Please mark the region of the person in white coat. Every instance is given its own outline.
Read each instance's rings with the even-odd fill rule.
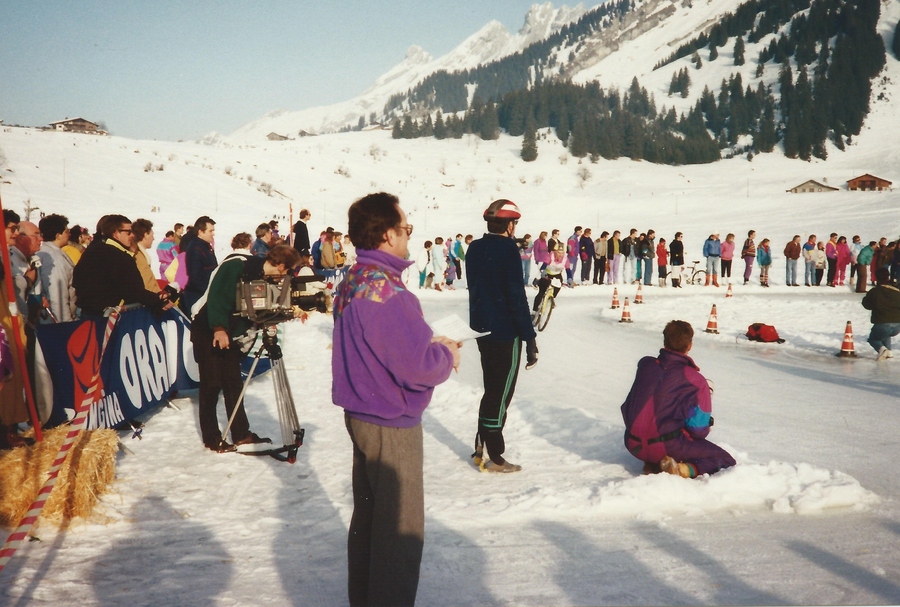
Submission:
[[[74,264],[69,256],[61,249],[68,244],[70,232],[68,226],[68,220],[64,215],[52,214],[42,218],[38,226],[43,240],[36,254],[40,261],[39,275],[41,283],[42,304],[44,308],[38,318],[43,325],[76,320],[75,290],[72,283]]]
[[[431,288],[433,279],[432,254],[432,250],[433,244],[431,240],[426,240],[423,249],[416,258],[416,268],[419,274],[419,288]]]
[[[432,264],[434,275],[434,281],[433,285],[435,290],[442,291],[445,285],[445,275],[447,268],[447,259],[445,255],[444,240],[442,237],[435,237],[434,247],[432,251]]]

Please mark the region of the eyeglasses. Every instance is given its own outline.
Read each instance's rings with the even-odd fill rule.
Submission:
[[[8,229],[12,232],[14,232],[19,231],[20,227],[19,224],[9,224],[5,227]]]
[[[399,230],[405,230],[408,236],[410,236],[413,232],[413,226],[412,224],[408,224],[405,226],[397,226],[396,229]]]
[[[132,234],[132,230],[130,229],[119,229],[118,232],[120,232],[128,234]]]

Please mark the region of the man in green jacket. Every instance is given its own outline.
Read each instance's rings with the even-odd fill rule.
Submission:
[[[299,253],[290,246],[280,245],[271,249],[264,259],[250,256],[236,255],[229,257],[217,268],[206,293],[206,301],[192,321],[191,338],[200,376],[199,399],[199,420],[203,442],[206,447],[217,452],[235,451],[235,445],[272,442],[250,431],[248,419],[239,399],[242,388],[240,365],[245,353],[235,339],[244,335],[254,325],[249,319],[237,314],[236,299],[237,285],[243,281],[259,280],[266,276],[279,277],[285,275],[300,263]],[[226,411],[230,419],[235,407],[239,407],[231,427],[232,445],[224,440],[218,425],[216,410],[220,391],[223,393]]]
[[[877,360],[881,361],[893,357],[891,346],[891,338],[900,334],[900,289],[891,284],[889,270],[885,267],[881,267],[876,270],[875,276],[877,285],[866,294],[862,301],[863,307],[872,311],[871,318],[873,325],[867,342],[878,352]]]
[[[857,269],[857,274],[856,293],[866,293],[868,282],[868,268],[872,261],[876,245],[876,241],[870,241],[869,244],[861,249],[857,257],[856,265]]]

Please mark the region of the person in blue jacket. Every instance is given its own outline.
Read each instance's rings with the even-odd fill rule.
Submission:
[[[538,354],[535,332],[523,284],[521,260],[515,238],[515,227],[521,215],[516,204],[506,199],[500,199],[491,203],[483,215],[489,231],[481,238],[472,242],[466,254],[466,271],[469,296],[470,326],[474,331],[490,333],[477,339],[483,374],[484,394],[481,400],[473,457],[477,466],[484,471],[507,473],[519,471],[522,467],[504,460],[505,443],[503,432],[516,383],[521,356],[522,344],[526,344],[527,370],[537,364]],[[484,462],[483,451],[486,446],[490,462]]]
[[[721,254],[721,244],[718,233],[712,233],[703,245],[703,255],[707,260],[707,273],[705,282],[705,286],[709,286],[711,279],[713,285],[718,287],[718,269],[720,264]]]
[[[644,473],[665,472],[687,478],[713,473],[736,464],[732,456],[722,448],[707,440],[712,424],[712,388],[688,354],[692,347],[693,329],[687,321],[673,320],[668,323],[663,331],[664,345],[658,357],[644,357],[639,362],[634,384],[621,409],[626,428],[624,438],[626,448],[638,459],[645,462]]]

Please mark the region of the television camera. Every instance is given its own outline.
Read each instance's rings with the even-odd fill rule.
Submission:
[[[325,292],[308,289],[310,283],[325,281],[324,277],[316,274],[309,276],[287,276],[282,279],[264,279],[237,283],[237,312],[257,324],[268,325],[294,319],[294,307],[306,311],[314,310],[324,313],[328,310]]]

